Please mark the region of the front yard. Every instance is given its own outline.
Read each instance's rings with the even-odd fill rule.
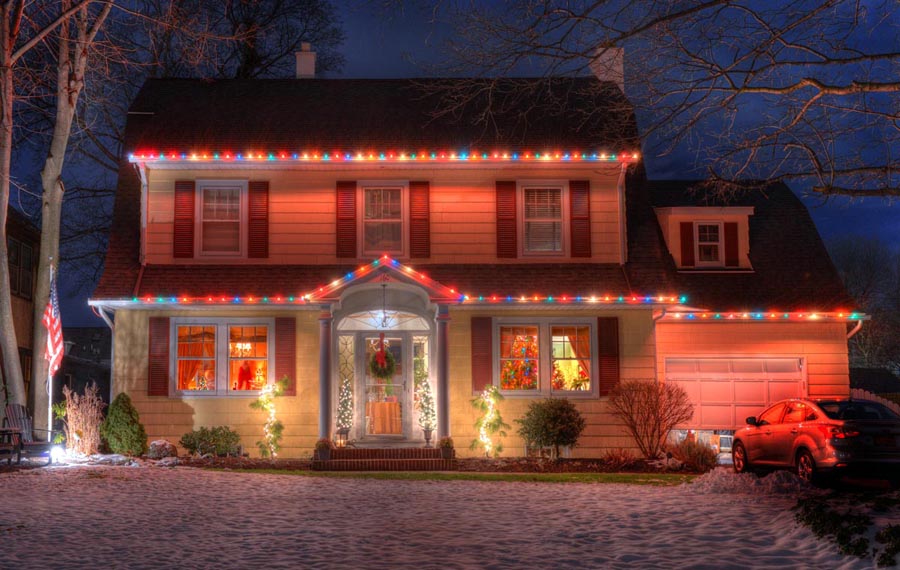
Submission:
[[[693,483],[667,486],[603,483],[599,473],[591,483],[559,484],[486,480],[388,480],[369,477],[293,476],[263,473],[151,467],[59,467],[0,474],[0,494],[4,499],[0,525],[4,538],[4,565],[11,567],[95,568],[99,566],[155,569],[160,567],[271,568],[517,568],[522,567],[603,568],[871,568],[874,562],[840,554],[835,544],[817,539],[807,527],[796,525],[793,508],[804,491],[793,477],[782,473],[762,480],[721,470],[696,479]]]

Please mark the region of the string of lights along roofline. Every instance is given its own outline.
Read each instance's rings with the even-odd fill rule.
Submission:
[[[523,152],[435,151],[403,152],[384,151],[374,152],[348,152],[338,150],[330,152],[254,152],[238,153],[225,151],[219,152],[171,152],[149,151],[137,152],[129,154],[129,162],[299,162],[334,163],[381,162],[584,162],[631,163],[639,161],[639,154],[634,152],[612,153],[571,151],[535,152],[527,151]]]
[[[131,302],[137,304],[222,305],[283,305],[314,304],[347,284],[380,267],[391,267],[439,293],[443,298],[463,304],[568,304],[601,305],[684,305],[688,298],[683,295],[581,295],[473,295],[461,293],[432,279],[426,274],[385,255],[307,293],[296,295],[253,296],[232,296],[216,295],[194,296],[147,295],[131,298]],[[785,312],[781,311],[751,312],[676,311],[665,314],[663,318],[698,322],[713,320],[837,320],[852,321],[865,317],[862,313],[837,311],[827,312],[803,311]]]

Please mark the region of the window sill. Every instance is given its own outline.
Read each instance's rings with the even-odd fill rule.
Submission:
[[[756,272],[753,268],[745,268],[741,267],[733,268],[711,266],[709,267],[697,267],[687,268],[689,267],[678,268],[677,272],[684,274],[751,274]]]
[[[195,399],[209,399],[213,398],[230,399],[237,399],[258,398],[262,391],[250,391],[239,393],[222,393],[212,392],[208,393],[194,392],[176,391],[168,397],[172,398]]]
[[[500,393],[504,398],[511,399],[555,398],[562,398],[578,400],[593,399],[599,398],[596,393],[592,391],[543,391],[539,390],[531,391],[514,391],[501,389]]]

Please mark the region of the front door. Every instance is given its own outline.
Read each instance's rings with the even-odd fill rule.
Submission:
[[[389,354],[388,361],[393,361],[393,374],[387,377],[376,375],[372,369],[372,362],[380,347],[380,337],[376,334],[361,334],[359,340],[363,346],[359,352],[364,355],[364,361],[360,369],[364,370],[364,435],[368,438],[406,438],[409,434],[410,399],[407,379],[406,354],[407,348],[406,335],[387,333],[384,338],[385,351]]]

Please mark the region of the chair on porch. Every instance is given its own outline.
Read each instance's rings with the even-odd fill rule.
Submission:
[[[18,404],[7,404],[6,409],[6,416],[4,420],[4,427],[12,428],[18,430],[17,436],[20,452],[19,461],[22,455],[29,456],[35,456],[48,455],[48,465],[52,464],[52,448],[54,444],[49,441],[34,441],[34,431],[48,433],[47,429],[34,428],[32,419],[29,415],[25,406]],[[51,437],[59,430],[49,430]]]

